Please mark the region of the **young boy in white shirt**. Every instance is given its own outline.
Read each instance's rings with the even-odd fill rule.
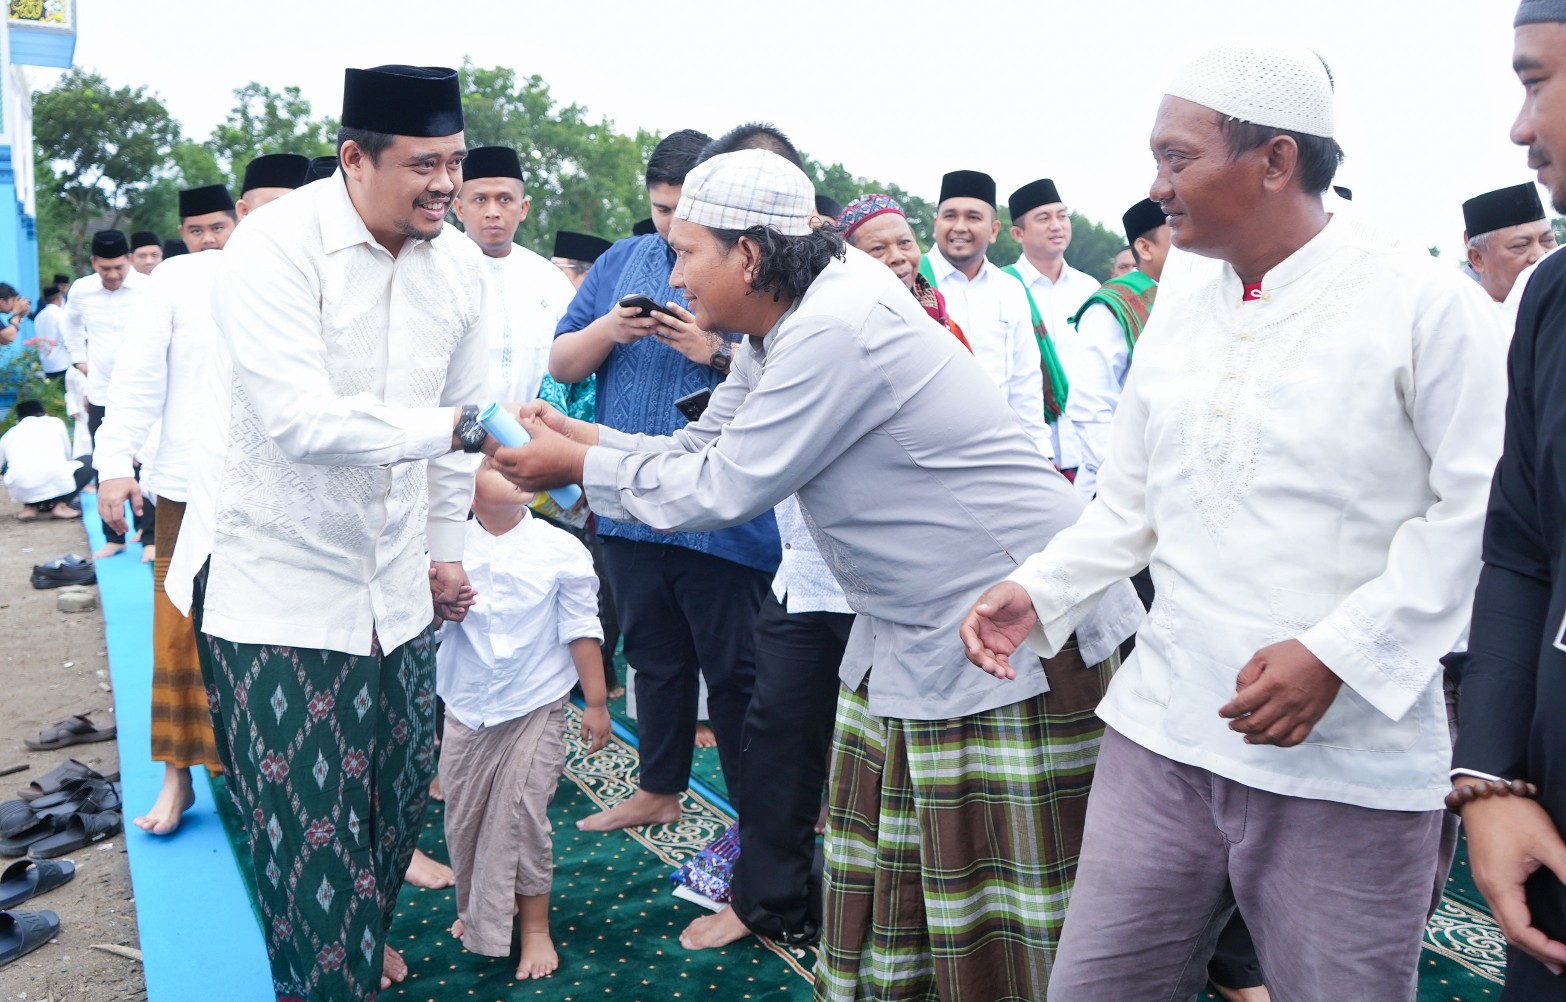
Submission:
[[[437,659],[437,690],[447,706],[438,773],[445,797],[445,831],[457,888],[458,919],[451,930],[471,953],[503,957],[509,955],[514,914],[521,920],[522,947],[517,980],[549,976],[559,964],[547,921],[553,860],[547,809],[562,774],[567,751],[564,707],[574,683],[580,682],[586,702],[580,732],[590,755],[606,745],[610,731],[600,645],[602,635],[597,606],[598,583],[588,551],[577,539],[529,514],[530,495],[511,484],[485,461],[479,469],[463,559],[477,599],[462,622],[444,624]]]
[[[0,437],[0,469],[4,469],[3,480],[13,502],[27,506],[15,516],[19,522],[35,521],[44,515],[62,519],[80,519],[80,511],[72,506],[82,487],[91,478],[91,471],[79,460],[72,458],[69,435],[63,422],[46,414],[43,405],[36,401],[21,401],[16,405],[17,424]]]

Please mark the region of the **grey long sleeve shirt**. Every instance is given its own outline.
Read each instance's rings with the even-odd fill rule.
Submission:
[[[716,390],[704,418],[670,437],[636,436],[600,427],[600,444],[588,451],[583,482],[593,511],[662,528],[705,530],[739,524],[796,492],[823,555],[861,619],[841,669],[843,683],[856,689],[868,673],[870,709],[878,715],[915,719],[941,719],[978,713],[1031,697],[1050,688],[1040,661],[1021,650],[1015,658],[1017,680],[998,681],[967,662],[959,634],[960,623],[977,596],[1075,521],[1084,507],[1069,483],[1045,462],[988,376],[956,339],[932,321],[885,265],[851,249],[845,262],[832,262],[770,333],[740,345],[730,377]],[[1085,662],[1100,662],[1138,625],[1143,611],[1128,583],[1123,581],[1076,630]]]

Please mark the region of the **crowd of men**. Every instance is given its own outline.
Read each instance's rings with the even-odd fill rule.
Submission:
[[[239,181],[180,193],[180,242],[101,231],[56,320],[93,432],[107,559],[123,548],[132,517],[155,553],[153,758],[167,766],[163,793],[137,824],[169,835],[191,802],[190,767],[223,770],[246,825],[278,998],[367,999],[407,971],[385,935],[414,851],[436,765],[435,622],[463,620],[479,598],[463,564],[478,459],[528,492],[582,485],[585,507],[552,511],[593,553],[606,663],[620,640],[635,677],[641,764],[634,795],[578,823],[595,832],[675,822],[690,775],[701,687],[740,831],[730,906],[687,927],[686,948],[717,948],[753,933],[819,948],[817,999],[1190,999],[1209,978],[1228,999],[1414,998],[1421,938],[1465,823],[1475,875],[1509,940],[1506,999],[1566,999],[1566,789],[1551,711],[1564,700],[1559,452],[1566,267],[1532,181],[1465,202],[1466,269],[1399,248],[1360,221],[1340,188],[1333,76],[1315,52],[1260,43],[1217,47],[1182,68],[1149,118],[1157,176],[1122,216],[1127,248],[1107,283],[1070,266],[1070,205],[1054,179],[1039,177],[1001,198],[991,175],[957,168],[942,178],[931,248],[922,248],[895,198],[867,191],[843,207],[818,196],[786,134],[767,124],[667,136],[645,165],[651,221],[624,240],[559,232],[551,260],[515,244],[530,205],[517,150],[467,145],[455,72],[407,65],[347,70],[338,157],[259,156]],[[1566,0],[1522,0],[1515,68],[1528,94],[1511,136],[1566,210]],[[477,420],[489,400],[510,404],[532,441],[505,448]],[[1021,258],[991,261],[1004,203]],[[824,876],[813,876],[824,789]]]

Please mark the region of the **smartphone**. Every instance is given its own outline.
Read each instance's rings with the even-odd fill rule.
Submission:
[[[634,294],[626,296],[619,301],[619,306],[639,309],[638,317],[649,317],[655,312],[678,318],[673,312],[663,305],[658,303],[650,297],[642,294]]]
[[[673,401],[674,405],[689,422],[696,422],[701,418],[710,401],[712,390],[708,388],[704,388]]]

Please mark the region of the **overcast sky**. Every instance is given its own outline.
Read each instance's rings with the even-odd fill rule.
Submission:
[[[693,127],[714,134],[749,118],[775,121],[815,158],[935,198],[942,173],[962,167],[990,172],[1004,195],[1034,177],[1051,176],[1073,208],[1108,224],[1146,193],[1153,169],[1145,141],[1164,85],[1183,61],[1216,41],[1237,38],[1288,38],[1311,45],[1325,56],[1336,76],[1338,138],[1349,156],[1338,181],[1352,187],[1360,209],[1421,245],[1438,244],[1449,257],[1461,251],[1461,202],[1471,195],[1531,178],[1522,153],[1506,136],[1522,96],[1510,67],[1513,2],[1503,0],[1318,0],[1310,4],[1257,0],[975,0],[881,4],[850,0],[630,2],[626,0],[495,0],[483,5],[374,0],[317,0],[308,4],[175,0],[135,5],[119,0],[78,0],[77,65],[102,72],[114,85],[149,84],[191,136],[205,137],[232,105],[232,90],[254,79],[275,87],[298,84],[320,113],[339,113],[343,68],[393,62],[458,66],[463,57],[542,76],[561,103],[578,103],[627,132]],[[35,84],[46,88],[58,73],[34,70]]]

